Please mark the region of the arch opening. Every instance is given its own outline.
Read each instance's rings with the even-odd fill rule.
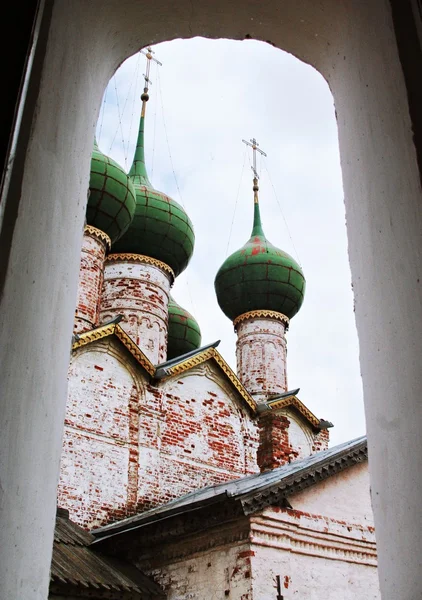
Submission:
[[[213,282],[219,267],[228,256],[248,239],[252,225],[253,205],[251,157],[241,139],[256,136],[267,157],[258,161],[261,212],[265,233],[270,241],[290,254],[302,265],[307,283],[304,305],[292,323],[288,337],[288,379],[291,390],[300,386],[302,399],[316,413],[334,422],[331,438],[334,445],[365,434],[363,403],[347,246],[343,193],[334,102],[326,81],[313,67],[266,43],[250,40],[241,41],[195,38],[154,45],[155,58],[163,62],[162,68],[153,62],[145,125],[146,167],[152,184],[182,204],[193,221],[196,238],[194,253],[187,270],[176,279],[172,292],[199,321],[205,343],[221,339],[219,350],[236,372],[235,335],[231,321],[224,316],[217,303]],[[124,62],[110,81],[104,94],[96,130],[96,138],[101,148],[128,171],[134,155],[146,57],[137,53]],[[319,316],[326,312],[324,334]]]
[[[6,273],[2,298],[2,336],[9,341],[1,347],[4,382],[1,451],[4,473],[4,509],[7,516],[0,543],[12,550],[4,564],[3,595],[13,600],[23,596],[45,598],[47,586],[59,455],[63,422],[69,342],[71,334],[91,146],[102,93],[111,74],[126,57],[149,43],[193,36],[265,39],[316,67],[328,81],[336,103],[345,196],[350,258],[354,286],[371,463],[371,482],[377,531],[381,582],[385,598],[417,597],[420,591],[416,573],[421,541],[413,516],[419,513],[419,484],[413,483],[422,451],[420,419],[403,417],[403,397],[406,401],[406,414],[419,416],[422,376],[415,356],[419,356],[422,335],[419,311],[411,309],[420,302],[421,227],[420,182],[405,87],[388,3],[378,0],[367,5],[348,6],[327,0],[320,3],[288,1],[257,6],[254,1],[209,6],[204,0],[193,6],[183,0],[175,6],[163,2],[158,8],[128,0],[122,14],[121,3],[108,0],[99,15],[94,6],[83,2],[54,3],[42,68],[33,73],[40,92],[27,98],[36,110],[32,121],[23,125],[29,140],[25,157],[19,157],[19,181],[6,201],[20,203],[13,224],[13,239],[7,255]],[[22,514],[33,527],[19,540]],[[21,363],[30,365],[30,375],[17,378]],[[26,575],[24,587],[15,569],[17,564]],[[36,545],[40,549],[35,559],[30,549]],[[40,492],[39,481],[46,482]]]

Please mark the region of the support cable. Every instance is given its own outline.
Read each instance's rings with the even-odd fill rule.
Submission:
[[[129,147],[131,138],[131,133],[134,120],[135,107],[136,95],[138,87],[139,73],[141,51],[139,51],[136,64],[135,71],[135,77],[130,79],[135,80],[135,84],[133,94],[132,109],[127,143],[125,150],[125,161],[127,160],[127,156],[129,151]]]
[[[163,100],[162,96],[161,83],[159,72],[157,70],[158,78],[158,84],[161,103],[161,108],[164,128],[166,139],[170,160],[172,170],[176,186],[179,196],[182,207],[186,210],[178,183],[175,171],[172,157],[170,147],[167,131],[166,123],[164,113]]]
[[[157,87],[155,87],[154,96],[154,100],[153,104],[154,108],[153,129],[153,145],[152,149],[151,170],[151,180],[153,179],[154,169],[155,150],[156,140],[156,132],[157,110],[157,93],[158,95]],[[157,73],[157,79],[159,78],[158,71],[158,65],[156,65]]]
[[[118,89],[117,91],[116,72],[113,77],[115,90],[118,116],[118,120],[119,122],[115,132],[114,136],[110,145],[109,152],[110,153],[114,144],[117,134],[120,128],[122,139],[122,145],[124,149],[124,140],[122,124],[120,106],[119,102]],[[127,164],[125,164],[126,169],[127,171]]]
[[[176,186],[182,207],[186,210],[178,183],[177,177],[175,171],[172,157],[170,147],[167,130],[164,112],[163,99],[161,83],[160,74],[157,68],[158,91],[160,98],[161,111],[163,122],[168,151],[172,170]],[[191,291],[187,274],[186,277],[186,285],[190,302],[192,307],[192,311],[196,314],[196,310]]]
[[[103,123],[105,110],[107,95],[108,95],[108,91],[109,85],[107,85],[104,95],[103,99],[102,108],[102,113],[100,125],[98,140],[100,143]]]
[[[234,208],[233,215],[230,227],[229,235],[228,240],[226,251],[226,258],[228,255],[230,242],[231,240],[232,231],[235,218],[238,201],[239,196],[242,182],[246,159],[247,152],[247,148],[245,146],[245,150],[243,160],[239,183],[236,196]]]
[[[280,201],[279,201],[275,188],[273,184],[268,170],[264,161],[264,167],[273,190],[274,195],[282,216],[284,222],[293,248],[296,256],[296,258],[300,266],[301,266],[301,262],[295,245],[286,219],[283,212]]]

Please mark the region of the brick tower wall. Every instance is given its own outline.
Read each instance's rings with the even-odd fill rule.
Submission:
[[[104,272],[104,263],[107,249],[110,243],[108,236],[101,231],[91,226],[86,226],[84,232],[81,256],[77,297],[77,303],[75,312],[74,333],[81,333],[97,326],[99,321],[99,311]]]
[[[172,275],[155,264],[148,264],[131,258],[127,254],[127,259],[115,260],[106,263],[104,275],[104,282],[101,301],[100,321],[105,322],[115,317],[119,314],[123,315],[121,326],[154,364],[165,362],[167,354],[168,305]]]
[[[264,399],[268,396],[285,392],[287,387],[286,356],[287,352],[285,334],[286,324],[279,320],[264,317],[248,318],[237,324],[237,341],[236,345],[237,375],[245,387],[256,400]]]

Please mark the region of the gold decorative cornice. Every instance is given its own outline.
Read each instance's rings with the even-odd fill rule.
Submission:
[[[89,225],[85,225],[84,230],[84,234],[88,234],[96,238],[105,243],[106,249],[108,251],[110,250],[111,246],[111,240],[109,236],[104,232],[101,230],[93,226]]]
[[[225,374],[228,378],[232,384],[243,398],[252,410],[255,415],[256,411],[256,402],[248,392],[235,374],[217,350],[213,349],[215,354],[214,359],[221,369]]]
[[[109,262],[113,262],[124,261],[137,262],[151,265],[155,266],[169,274],[173,282],[175,278],[174,270],[170,266],[163,262],[148,256],[132,253],[114,253],[107,256],[106,261]]]
[[[168,376],[178,375],[194,367],[199,365],[208,360],[214,356],[215,348],[209,348],[173,366],[166,369]]]
[[[72,350],[75,350],[92,342],[114,334],[116,324],[112,323],[77,335],[77,339],[72,346]]]
[[[286,326],[288,328],[290,320],[287,316],[282,313],[276,311],[268,310],[256,310],[252,311],[249,311],[240,315],[233,321],[233,325],[236,332],[238,324],[244,321],[249,319],[260,318],[268,318],[276,320],[283,322]]]
[[[150,376],[153,376],[155,372],[155,366],[151,362],[130,337],[119,325],[115,325],[115,334],[117,338],[118,338],[134,357],[141,366],[147,371]]]
[[[125,331],[116,323],[113,323],[79,334],[76,340],[73,344],[72,349],[73,350],[109,336],[114,335],[119,339],[136,360],[147,372],[151,376],[153,376],[155,372],[155,367]]]
[[[277,400],[271,403],[271,401],[267,401],[272,411],[277,410],[284,409],[293,406],[306,420],[312,424],[312,426],[319,429],[320,420],[295,396],[290,396]]]
[[[220,368],[243,399],[255,415],[256,411],[256,404],[253,398],[247,391],[233,371],[220,354],[215,348],[210,348],[203,351],[167,369],[168,377],[181,374],[189,370],[194,367],[199,365],[208,360],[213,359]]]

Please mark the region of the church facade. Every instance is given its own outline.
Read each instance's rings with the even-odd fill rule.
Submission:
[[[92,532],[80,542],[90,553],[135,567],[139,581],[152,578],[151,586],[133,583],[108,597],[141,598],[166,597],[173,600],[234,598],[243,600],[304,598],[311,600],[361,597],[379,599],[375,538],[369,488],[366,439],[361,438],[329,449],[329,422],[312,413],[287,384],[286,333],[303,300],[306,280],[296,260],[266,240],[260,217],[258,176],[255,168],[256,140],[250,140],[254,155],[252,234],[244,246],[227,259],[216,275],[215,288],[219,305],[237,331],[237,368],[235,373],[217,351],[218,341],[201,346],[200,328],[193,317],[170,296],[174,280],[187,266],[194,247],[194,227],[182,206],[152,187],[145,168],[144,127],[149,84],[146,78],[137,146],[129,176],[95,145],[91,167],[90,191],[82,251],[58,499],[62,512],[60,528],[78,527]],[[100,580],[78,578],[76,563],[68,580],[62,573],[55,582],[56,598],[106,594]],[[58,536],[56,553],[64,541]],[[63,524],[64,513],[72,524]]]

